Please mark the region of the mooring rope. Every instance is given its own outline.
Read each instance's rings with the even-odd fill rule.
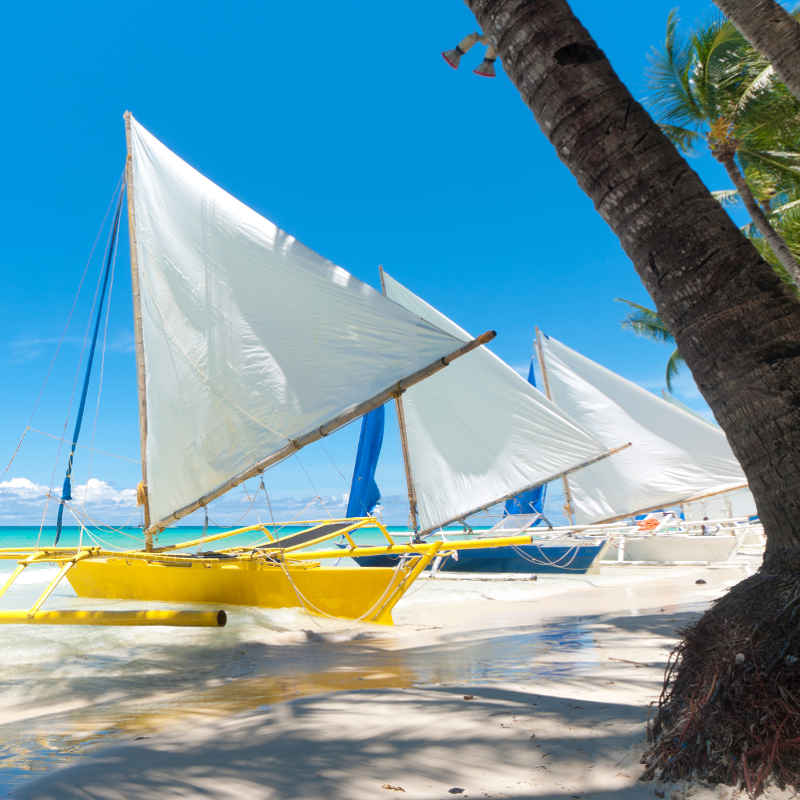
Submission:
[[[331,619],[342,619],[321,609],[306,597],[302,593],[294,581],[282,558],[276,558],[273,563],[278,563],[281,567],[301,606],[307,613],[311,614],[309,608],[318,615]],[[360,622],[365,620],[372,616],[375,611],[384,603],[391,590],[395,588],[395,579],[404,562],[400,557],[385,590],[374,604],[363,614],[353,621]]]

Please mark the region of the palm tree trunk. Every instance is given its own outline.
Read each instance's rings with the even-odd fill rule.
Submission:
[[[563,0],[466,0],[483,30],[496,44],[505,69],[561,158],[619,238],[651,296],[744,469],[769,536],[769,552],[800,547],[800,323],[800,306],[615,74],[609,62]]]
[[[713,781],[743,781],[758,769],[759,781],[772,772],[781,737],[800,737],[800,709],[789,724],[780,691],[791,683],[782,666],[785,654],[800,652],[796,618],[800,595],[800,304],[733,222],[617,77],[607,59],[570,10],[566,0],[465,0],[502,60],[503,66],[559,155],[620,240],[650,294],[745,471],[769,539],[761,572],[736,586],[689,630],[677,650],[651,731],[655,741],[648,755],[648,776],[708,778]],[[789,769],[781,763],[781,779],[800,786],[800,764]],[[747,672],[731,668],[737,653],[747,653]]]
[[[770,224],[764,212],[758,204],[753,195],[732,154],[720,157],[719,159],[725,168],[729,177],[737,190],[754,224],[772,250],[778,260],[796,285],[800,287],[800,266],[783,239]]]
[[[773,66],[777,74],[796,98],[800,99],[800,24],[782,7],[774,0],[715,0],[716,5],[728,16],[741,33],[756,49],[762,53]]]

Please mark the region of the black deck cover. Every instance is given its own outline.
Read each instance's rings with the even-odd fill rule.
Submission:
[[[342,522],[322,525],[295,533],[264,545],[262,549],[284,549],[295,546],[312,542],[336,533],[349,527],[351,523],[340,523]]]

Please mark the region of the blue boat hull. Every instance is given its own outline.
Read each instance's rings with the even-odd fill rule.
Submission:
[[[444,558],[438,570],[447,572],[494,573],[547,573],[580,574],[587,572],[606,542],[601,541],[597,543],[577,543],[573,545],[538,545],[534,544],[511,547],[481,548],[457,551],[458,558],[450,557]],[[382,566],[394,567],[399,557],[390,555],[356,557],[354,560],[361,566]]]

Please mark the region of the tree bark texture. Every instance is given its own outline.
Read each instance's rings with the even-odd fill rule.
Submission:
[[[671,332],[705,399],[714,412],[746,474],[768,536],[767,558],[800,548],[800,306],[700,180],[618,78],[607,59],[572,12],[566,0],[465,0],[486,35],[495,43],[505,69],[561,158],[620,240]]]
[[[796,98],[800,99],[800,25],[776,0],[714,0],[716,4],[753,46],[764,55],[773,66],[777,74]]]
[[[726,170],[754,224],[772,250],[779,262],[797,286],[800,287],[800,266],[784,240],[771,225],[762,209],[758,204],[736,162],[734,155],[720,159]]]

